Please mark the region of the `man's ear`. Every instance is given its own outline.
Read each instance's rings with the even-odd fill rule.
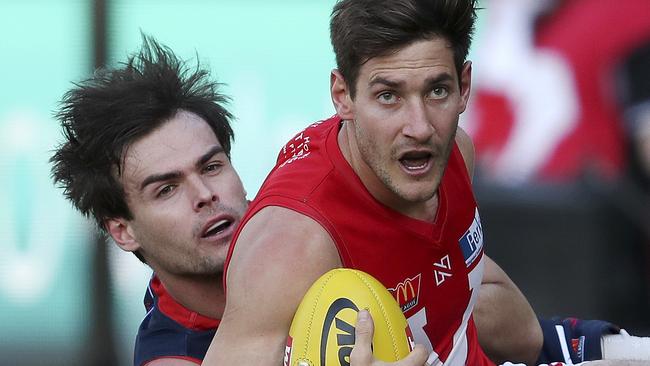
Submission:
[[[466,61],[461,72],[460,77],[460,95],[461,99],[460,112],[458,113],[463,113],[467,106],[471,92],[472,65],[471,61]]]
[[[141,248],[133,234],[131,225],[128,221],[122,218],[111,218],[104,221],[105,228],[118,246],[124,251],[133,252]]]
[[[331,98],[338,115],[344,120],[354,120],[353,105],[352,98],[350,94],[350,90],[347,84],[339,70],[335,69],[331,71],[330,82]]]

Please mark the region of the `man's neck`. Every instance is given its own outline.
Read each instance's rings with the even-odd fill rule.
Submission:
[[[207,317],[214,319],[221,319],[225,305],[225,295],[222,284],[222,276],[182,276],[174,275],[162,272],[160,273],[156,272],[156,274],[171,297],[177,302],[186,308]]]

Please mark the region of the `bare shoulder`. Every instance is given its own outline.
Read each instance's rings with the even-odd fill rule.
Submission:
[[[473,143],[469,135],[459,126],[457,129],[455,140],[457,144],[465,162],[468,172],[470,179],[473,177],[474,169],[474,162],[475,152]]]
[[[144,365],[146,366],[195,366],[200,364],[184,359],[178,358],[165,357],[167,358],[160,358],[149,362]]]
[[[334,244],[325,230],[316,222],[310,218],[288,209],[277,207],[268,207],[261,210],[244,225],[236,241],[226,276],[227,295],[225,308],[219,328],[204,360],[204,365],[277,365],[282,358],[291,321],[299,304],[307,290],[324,272],[340,266],[339,256]]]
[[[263,301],[277,310],[281,308],[291,315],[307,290],[315,280],[330,269],[340,267],[341,263],[335,245],[326,230],[314,220],[304,215],[286,208],[271,206],[261,210],[246,223],[237,239],[228,269],[226,281],[228,291],[226,311],[245,308],[253,301]]]
[[[300,271],[308,271],[308,268],[325,268],[329,269],[340,266],[340,261],[335,245],[327,232],[321,225],[311,218],[295,211],[283,207],[271,206],[261,210],[248,221],[243,228],[236,242],[228,274],[238,272],[236,268],[245,268],[247,272],[256,268],[267,273],[281,271],[290,268],[291,272]],[[235,268],[235,272],[230,271]]]

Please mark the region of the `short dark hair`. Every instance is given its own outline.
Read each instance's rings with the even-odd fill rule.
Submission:
[[[211,128],[228,156],[234,135],[230,123],[232,116],[223,106],[229,99],[218,92],[219,83],[209,80],[210,72],[202,68],[197,58],[196,67],[189,67],[185,61],[179,59],[170,48],[160,44],[150,36],[142,35],[143,43],[139,52],[130,56],[126,63],[115,69],[100,69],[89,79],[78,83],[63,96],[60,108],[55,115],[62,127],[64,141],[55,151],[50,159],[54,183],[64,189],[64,194],[85,217],[92,216],[100,228],[105,231],[104,223],[105,219],[121,217],[129,220],[134,217],[126,202],[124,189],[117,178],[122,174],[124,154],[131,144],[152,132],[182,110],[194,113],[204,119]]]
[[[388,55],[416,41],[439,36],[450,42],[453,48],[455,68],[459,74],[466,59],[471,43],[476,17],[476,0],[339,0],[332,11],[330,25],[330,34],[338,68],[350,88],[351,96],[355,96],[357,79],[361,66],[371,58]]]

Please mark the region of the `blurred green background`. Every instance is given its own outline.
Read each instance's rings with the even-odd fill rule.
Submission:
[[[233,159],[250,197],[254,196],[284,141],[309,123],[334,114],[328,94],[329,70],[335,66],[328,35],[328,15],[334,2],[293,0],[275,1],[249,0],[190,1],[116,0],[111,1],[53,0],[0,0],[0,217],[0,350],[3,365],[131,364],[134,335],[144,312],[142,301],[150,271],[130,254],[122,253],[112,245],[100,245],[100,252],[108,257],[110,278],[97,281],[97,246],[93,224],[80,216],[51,183],[48,159],[61,136],[53,114],[62,95],[73,83],[92,75],[97,56],[113,67],[139,48],[141,31],[169,46],[184,59],[196,59],[213,70],[212,76],[225,85],[222,90],[233,98],[229,109],[236,115]],[[98,315],[110,311],[110,323]],[[114,339],[94,340],[109,335]],[[106,352],[105,357],[97,356],[96,352]]]
[[[135,332],[145,312],[141,301],[151,272],[134,257],[97,238],[93,224],[76,213],[51,182],[48,159],[60,138],[58,125],[52,116],[62,95],[73,83],[91,75],[97,64],[115,65],[140,47],[140,31],[151,35],[185,59],[197,58],[212,70],[212,76],[224,84],[223,91],[232,97],[230,109],[236,117],[233,161],[251,198],[253,198],[285,140],[311,122],[331,116],[334,112],[329,95],[329,72],[335,64],[328,33],[329,15],[335,0],[181,0],[0,0],[0,345],[1,365],[131,365]],[[490,213],[491,204],[509,195],[491,192],[492,201],[486,200],[486,212]],[[534,299],[537,292],[523,281],[522,290]],[[586,315],[607,317],[612,315],[598,308]],[[487,10],[480,12],[479,32],[475,42],[480,42],[480,26]],[[491,217],[503,217],[503,210],[497,209]],[[555,308],[541,308],[550,316]],[[527,272],[531,266],[517,260]],[[526,217],[517,211],[512,217]]]

